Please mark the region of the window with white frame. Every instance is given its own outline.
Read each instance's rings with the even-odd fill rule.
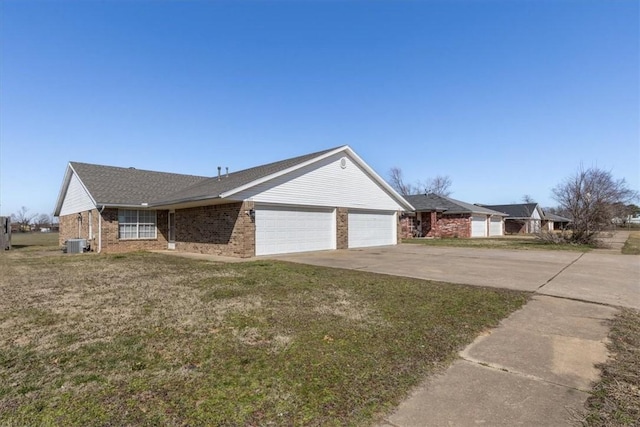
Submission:
[[[119,210],[118,214],[119,230],[119,239],[151,239],[157,237],[156,230],[156,211],[138,210]]]

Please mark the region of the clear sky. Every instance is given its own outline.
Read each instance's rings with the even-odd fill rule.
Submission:
[[[68,160],[212,176],[219,164],[233,171],[348,143],[384,179],[392,166],[401,167],[407,181],[425,180],[436,175],[450,175],[454,199],[491,204],[519,202],[526,193],[544,206],[554,206],[550,189],[583,165],[609,169],[616,178],[625,178],[632,189],[640,190],[640,2],[635,0],[571,1],[202,1],[51,1],[1,0],[0,11],[0,214],[7,215],[25,206],[33,213],[52,213]]]

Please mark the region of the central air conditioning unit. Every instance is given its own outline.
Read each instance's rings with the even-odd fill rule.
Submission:
[[[67,250],[65,251],[68,253],[83,253],[87,247],[87,243],[86,239],[69,239],[66,243]]]

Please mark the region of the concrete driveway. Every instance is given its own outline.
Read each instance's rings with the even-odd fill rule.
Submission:
[[[563,251],[534,251],[428,247],[416,244],[405,244],[391,247],[297,254],[275,257],[282,260],[315,265],[343,268],[456,283],[530,291],[536,294],[523,308],[502,321],[497,328],[478,337],[444,373],[428,378],[403,402],[376,425],[383,427],[461,426],[474,425],[574,425],[589,395],[592,382],[599,378],[597,364],[605,362],[608,356],[607,348],[608,320],[615,316],[619,306],[640,309],[640,256],[624,256],[617,251],[593,251],[587,254]]]
[[[622,255],[596,251],[585,254],[571,251],[513,250],[443,247],[432,247],[415,244],[402,244],[395,246],[282,255],[271,258],[300,263],[358,270],[401,276],[455,283],[513,289],[592,302],[640,309],[640,257]]]

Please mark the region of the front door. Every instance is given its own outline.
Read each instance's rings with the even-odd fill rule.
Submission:
[[[170,213],[169,211],[169,217],[168,222],[169,220],[168,229],[168,249],[175,249],[175,212],[171,211]]]

